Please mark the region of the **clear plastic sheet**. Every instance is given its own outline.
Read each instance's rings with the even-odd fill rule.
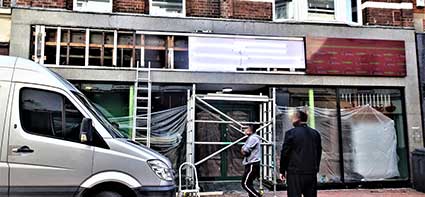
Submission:
[[[379,180],[397,177],[401,176],[398,169],[397,143],[396,132],[393,120],[389,118],[381,112],[368,105],[367,105],[350,109],[345,109],[341,110],[342,129],[344,149],[344,163],[345,179],[348,181],[362,181]]]
[[[358,181],[379,180],[398,177],[399,173],[397,164],[398,160],[396,149],[397,144],[396,133],[393,120],[389,118],[381,112],[377,111],[371,106],[366,105],[350,109],[345,109],[341,110],[341,114],[344,157],[344,176],[346,181]],[[315,129],[321,133],[323,150],[322,157],[318,179],[319,182],[340,182],[340,176],[339,143],[337,117],[337,111],[334,109],[314,108],[315,124]],[[285,132],[292,128],[291,116],[295,110],[309,110],[308,107],[279,107],[278,108],[276,131],[277,139],[277,161],[279,161],[281,148]]]
[[[337,118],[337,111],[333,109],[314,108],[315,124],[315,129],[319,131],[321,135],[323,152],[322,153],[322,158],[318,175],[318,182],[340,182],[341,176],[340,171],[339,148],[339,142]],[[277,135],[276,144],[277,153],[276,156],[276,161],[279,162],[280,160],[280,154],[284,138],[285,132],[293,128],[292,124],[291,119],[292,114],[297,110],[308,110],[308,107],[284,107],[278,106],[278,113],[276,117],[276,137]]]

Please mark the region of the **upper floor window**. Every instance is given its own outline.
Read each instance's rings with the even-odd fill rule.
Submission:
[[[74,2],[73,7],[75,11],[79,11],[98,12],[112,12],[112,6],[113,0],[74,0]]]
[[[185,0],[150,0],[150,10],[149,8],[150,15],[161,16],[185,16]]]
[[[352,23],[361,24],[361,5],[361,1],[359,0],[294,0],[275,0],[275,20],[286,20],[309,21],[316,21],[337,22]]]

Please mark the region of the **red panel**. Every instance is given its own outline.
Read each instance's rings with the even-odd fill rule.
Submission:
[[[307,61],[307,74],[322,75],[347,75],[370,76],[391,76],[402,77],[406,76],[406,69],[405,46],[404,41],[373,40],[359,39],[324,38],[312,38],[310,37],[306,39]]]

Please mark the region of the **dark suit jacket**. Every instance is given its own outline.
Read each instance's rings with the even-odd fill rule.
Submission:
[[[319,170],[320,163],[322,151],[321,141],[321,137],[318,131],[309,127],[305,124],[300,124],[292,129],[286,132],[284,141],[281,153],[280,164],[280,173],[285,174],[286,171],[289,174],[316,174]]]

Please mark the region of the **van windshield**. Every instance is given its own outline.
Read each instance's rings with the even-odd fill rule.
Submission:
[[[124,138],[125,136],[118,131],[114,126],[112,126],[108,119],[104,117],[104,115],[87,99],[81,93],[74,91],[71,92],[86,106],[86,107],[101,123],[105,128],[111,135],[114,138]]]

